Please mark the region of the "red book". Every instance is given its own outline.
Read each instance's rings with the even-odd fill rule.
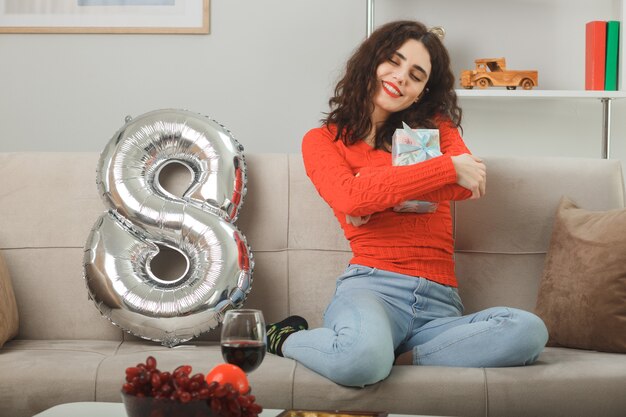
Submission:
[[[585,75],[585,90],[604,90],[605,84],[605,67],[606,45],[606,29],[607,25],[605,21],[591,21],[586,24],[586,34]]]

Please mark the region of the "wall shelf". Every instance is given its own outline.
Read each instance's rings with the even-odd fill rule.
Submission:
[[[617,99],[626,98],[626,91],[599,91],[577,90],[541,90],[537,89],[529,90],[483,89],[456,89],[457,96],[464,98],[487,98],[492,97],[511,98],[515,99],[520,98],[552,98],[561,99],[559,98],[601,99],[605,98],[612,99]]]
[[[518,89],[512,90],[492,88],[484,89],[456,89],[457,96],[461,99],[535,99],[596,99],[601,101],[602,105],[602,157],[606,159],[610,157],[611,122],[611,104],[613,100],[626,98],[626,92],[624,86],[626,79],[626,60],[623,53],[626,47],[626,31],[623,26],[626,22],[626,0],[611,0],[616,2],[616,10],[619,15],[618,19],[623,23],[620,29],[619,76],[620,91],[559,90],[542,90],[538,89],[528,90]],[[375,0],[366,0],[366,37],[370,36],[374,28]]]
[[[602,158],[607,159],[610,157],[611,136],[611,115],[612,117],[611,104],[612,100],[626,98],[626,91],[604,91],[600,90],[596,91],[582,90],[519,90],[495,89],[456,89],[457,96],[462,99],[559,99],[596,99],[601,101],[602,105],[602,148],[601,152]]]

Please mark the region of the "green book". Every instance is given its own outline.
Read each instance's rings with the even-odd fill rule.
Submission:
[[[607,24],[606,59],[605,74],[605,90],[612,91],[616,91],[618,88],[618,63],[619,39],[620,21],[608,21]]]

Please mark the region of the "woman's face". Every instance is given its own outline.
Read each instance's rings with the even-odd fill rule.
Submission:
[[[406,109],[416,101],[426,86],[431,70],[431,62],[429,53],[423,43],[413,39],[409,39],[387,60],[378,65],[376,76],[378,84],[373,97],[374,111],[372,117],[375,124],[386,120],[390,114]]]

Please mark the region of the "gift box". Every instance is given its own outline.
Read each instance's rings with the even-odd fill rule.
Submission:
[[[403,122],[403,129],[396,129],[392,138],[392,164],[395,166],[410,165],[422,162],[431,158],[442,155],[440,150],[439,129],[411,129],[407,124]],[[394,211],[399,212],[430,213],[436,211],[439,203],[425,201],[413,200],[404,202],[393,208]]]

